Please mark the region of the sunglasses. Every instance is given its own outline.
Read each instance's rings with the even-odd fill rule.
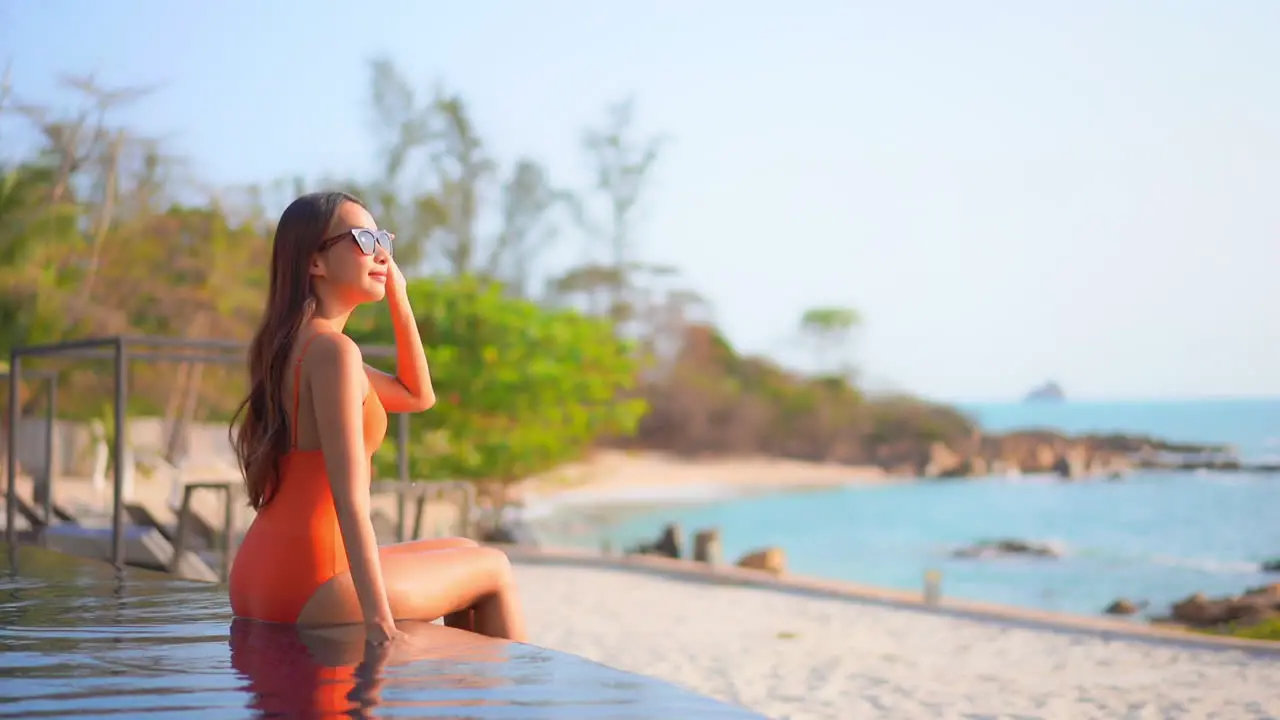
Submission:
[[[384,230],[373,230],[358,228],[345,231],[322,241],[320,248],[321,253],[338,242],[348,238],[354,239],[363,254],[368,255],[373,255],[379,245],[385,249],[388,254],[392,255],[394,235]]]

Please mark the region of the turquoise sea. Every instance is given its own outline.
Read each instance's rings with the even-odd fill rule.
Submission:
[[[720,527],[727,559],[761,546],[776,545],[785,549],[792,572],[906,589],[920,589],[924,570],[941,569],[947,596],[1093,615],[1119,596],[1147,602],[1155,615],[1190,593],[1230,594],[1280,578],[1260,572],[1259,561],[1280,556],[1280,474],[1195,472],[1136,473],[1122,482],[1064,483],[1041,477],[975,479],[961,482],[901,484],[689,501],[664,506],[654,502],[619,513],[569,541],[594,546],[607,539],[615,548],[655,537],[665,522],[678,521],[687,533],[708,526]],[[1045,426],[1075,433],[1098,431],[1145,433],[1173,440],[1231,442],[1243,458],[1256,460],[1280,457],[1280,399],[1247,400],[973,405],[964,407],[989,431]],[[1065,553],[1059,558],[952,559],[951,549],[987,538],[1005,537],[1052,543]]]

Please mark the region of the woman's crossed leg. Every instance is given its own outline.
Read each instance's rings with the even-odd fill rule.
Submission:
[[[378,549],[388,600],[395,619],[431,621],[444,616],[447,624],[490,636],[524,642],[527,638],[524,620],[519,610],[510,562],[501,550],[481,546],[464,538],[444,538],[394,544]],[[359,623],[363,621],[359,600],[350,573],[345,572],[332,578],[319,588],[304,607],[297,621],[298,625],[334,625]]]

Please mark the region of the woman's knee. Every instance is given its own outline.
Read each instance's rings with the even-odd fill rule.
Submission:
[[[511,584],[514,578],[514,574],[511,562],[506,553],[499,549],[490,547],[479,546],[474,550],[479,553],[482,560],[493,574],[496,586],[500,588]]]
[[[479,547],[479,543],[469,538],[458,536],[452,536],[421,541],[417,549],[428,551],[433,550],[448,550],[469,549]]]
[[[426,552],[438,550],[447,550],[462,549],[478,547],[478,543],[468,538],[457,536],[453,537],[433,538],[415,540],[384,546],[383,551],[388,552]]]

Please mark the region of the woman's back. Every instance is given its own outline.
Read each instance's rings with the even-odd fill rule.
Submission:
[[[337,333],[316,332],[301,343],[295,358],[292,363],[294,371],[288,374],[283,396],[291,399],[289,422],[292,435],[291,450],[286,458],[299,454],[320,453],[320,443],[310,385],[314,382],[332,382],[332,378],[312,378],[308,373],[309,368],[305,361],[314,340],[324,335]],[[378,395],[370,388],[366,390],[362,412],[363,437],[367,454],[371,457],[383,440],[388,426],[387,415]]]
[[[316,333],[302,343],[283,393],[290,401],[291,450],[279,461],[280,477],[273,497],[259,510],[238,551],[230,578],[230,596],[235,615],[292,624],[314,590],[336,575],[350,569],[322,452],[319,448],[318,431],[308,389],[311,383],[330,380],[308,377],[305,359],[312,342],[323,333]],[[376,392],[366,391],[361,415],[366,457],[370,459],[384,438],[387,427],[387,415]]]

